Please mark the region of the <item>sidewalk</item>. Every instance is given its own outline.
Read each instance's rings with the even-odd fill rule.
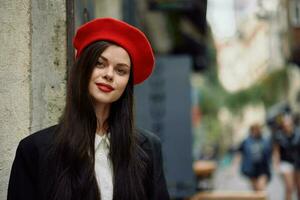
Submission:
[[[218,168],[214,176],[214,180],[213,181],[215,190],[228,191],[251,191],[251,188],[249,183],[248,185],[248,180],[245,178],[241,176],[242,175],[238,173],[232,174],[229,166],[226,167]],[[278,174],[273,173],[272,179],[268,186],[267,191],[269,199],[270,200],[284,200],[284,186],[281,181],[281,179]],[[294,196],[293,200],[297,200],[296,196]]]

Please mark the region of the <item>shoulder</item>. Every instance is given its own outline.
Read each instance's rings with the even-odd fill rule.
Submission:
[[[53,136],[58,127],[59,126],[55,125],[50,127],[49,127],[36,132],[22,139],[19,144],[19,148],[20,148],[26,151],[27,150],[31,151],[46,147],[48,147],[51,143],[53,140]]]
[[[296,140],[297,141],[299,141],[300,143],[300,128],[298,127],[296,127],[294,132]]]
[[[275,142],[279,143],[285,140],[286,138],[285,139],[285,134],[280,130],[276,131],[274,134],[274,138]]]
[[[143,129],[139,129],[137,130],[138,140],[138,145],[148,156],[155,166],[158,164],[157,162],[161,162],[162,156],[162,152],[161,141],[158,136],[157,136],[153,133],[147,130]],[[155,164],[156,162],[157,164]]]
[[[238,146],[238,150],[243,151],[244,148],[246,148],[244,147],[248,145],[250,139],[249,138],[248,136],[247,138],[246,138],[240,142],[240,145]]]
[[[138,143],[142,146],[146,146],[154,148],[152,147],[159,147],[159,149],[161,145],[161,141],[159,137],[153,133],[148,130],[144,129],[137,129]]]
[[[32,134],[26,137],[20,141],[17,148],[13,165],[13,172],[16,173],[16,171],[25,172],[24,170],[27,170],[26,173],[29,173],[30,176],[35,177],[36,177],[36,174],[39,169],[40,164],[44,163],[45,159],[47,159],[47,155],[51,142],[51,136],[54,131],[56,126],[54,126],[39,131]]]

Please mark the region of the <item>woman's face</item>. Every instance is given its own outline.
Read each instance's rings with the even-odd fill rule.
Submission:
[[[129,80],[131,67],[131,63],[129,55],[126,50],[119,46],[115,45],[111,45],[105,49],[98,59],[98,61],[95,66],[92,73],[88,88],[90,94],[97,103],[109,104],[119,99],[123,93]]]
[[[260,126],[256,124],[257,125],[253,125],[251,128],[251,132],[252,136],[258,138],[262,135],[261,131],[261,127]]]
[[[285,133],[291,133],[293,132],[294,124],[293,126],[293,121],[291,117],[284,117],[283,121],[282,122],[282,126]]]

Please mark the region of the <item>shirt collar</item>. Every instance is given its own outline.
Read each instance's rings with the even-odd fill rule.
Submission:
[[[96,151],[99,146],[101,142],[104,142],[108,148],[110,145],[110,140],[109,142],[110,133],[106,133],[108,134],[105,134],[101,136],[99,134],[95,134],[95,149]]]

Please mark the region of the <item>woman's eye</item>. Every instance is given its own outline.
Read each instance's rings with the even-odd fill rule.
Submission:
[[[104,65],[104,63],[100,61],[99,61],[96,63],[96,67],[103,67]]]
[[[124,75],[128,72],[126,70],[122,69],[117,69],[118,74],[123,75]]]

